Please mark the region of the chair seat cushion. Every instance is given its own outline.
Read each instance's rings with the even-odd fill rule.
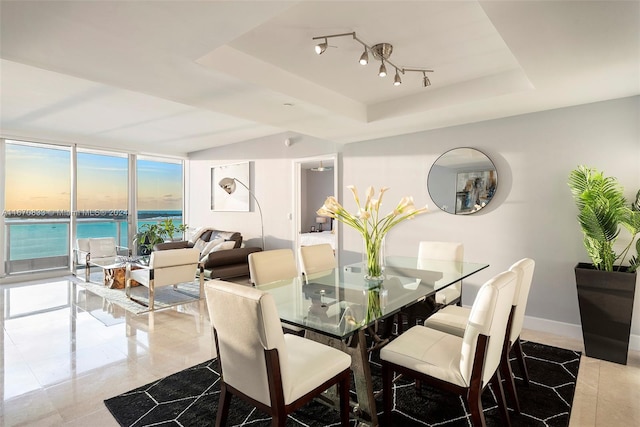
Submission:
[[[461,337],[463,337],[468,320],[471,311],[470,308],[450,305],[443,308],[424,321],[424,326]]]
[[[437,291],[435,295],[435,300],[437,304],[442,304],[446,305],[450,304],[454,301],[461,296],[461,292],[458,286],[452,285],[444,289]]]
[[[284,334],[288,357],[290,378],[288,390],[284,390],[285,404],[288,404],[300,398],[319,385],[332,378],[351,366],[351,358],[347,353],[320,343],[292,334]]]
[[[461,349],[463,341],[460,337],[422,326],[414,326],[381,349],[380,354],[381,359],[450,383],[465,387],[469,386],[464,379],[460,370]]]

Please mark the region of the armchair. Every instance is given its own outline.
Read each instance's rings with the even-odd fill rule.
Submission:
[[[203,292],[204,280],[202,267],[199,262],[199,257],[200,253],[198,249],[190,248],[192,249],[173,249],[169,250],[152,252],[148,266],[137,266],[138,269],[133,270],[131,263],[127,264],[125,293],[128,298],[144,305],[145,304],[131,297],[130,291],[131,287],[131,281],[133,280],[148,288],[149,298],[148,308],[152,311],[154,310],[155,287],[172,285],[176,291],[179,283],[190,283],[194,281],[196,276],[196,271],[200,268],[199,281],[199,297],[202,298]]]
[[[87,280],[88,282],[90,275],[90,266],[92,262],[97,262],[102,264],[115,263],[117,256],[131,256],[131,251],[129,248],[117,245],[114,237],[102,237],[100,238],[81,238],[77,239],[74,251],[74,272],[77,272],[78,266],[84,266]]]

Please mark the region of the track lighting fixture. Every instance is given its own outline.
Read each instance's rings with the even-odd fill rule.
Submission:
[[[321,55],[326,50],[328,46],[327,40],[325,37],[324,41],[325,40],[324,42],[320,43],[315,46],[315,50],[316,54]]]
[[[384,60],[381,61],[381,66],[380,66],[378,75],[381,77],[385,77],[387,73],[386,72],[386,66],[385,68]]]
[[[426,73],[423,73],[423,87],[427,87],[431,85],[431,83]]]
[[[395,68],[395,75],[393,85],[398,86],[402,84],[400,73],[404,74],[407,72],[418,72],[423,74],[423,87],[427,87],[432,84],[426,74],[434,71],[430,69],[414,68],[406,68],[398,66],[389,60],[389,58],[393,50],[393,46],[388,43],[381,43],[370,46],[358,38],[355,32],[345,33],[313,37],[312,40],[325,40],[315,46],[315,50],[318,55],[322,54],[328,46],[327,38],[350,36],[363,46],[364,50],[359,59],[359,63],[363,65],[367,65],[369,61],[369,51],[373,55],[374,59],[382,61],[378,73],[379,77],[385,77],[387,73],[385,62],[389,64]]]
[[[366,46],[365,45],[364,51],[361,56],[359,60],[359,63],[362,65],[367,65],[368,63],[368,51]]]
[[[399,86],[402,82],[400,77],[398,69],[396,67],[396,71],[394,79],[394,84],[395,86]]]

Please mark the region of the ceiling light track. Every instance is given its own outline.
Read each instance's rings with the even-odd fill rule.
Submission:
[[[382,61],[378,73],[381,78],[387,76],[387,71],[385,63],[395,68],[394,85],[398,86],[402,84],[400,73],[403,75],[407,72],[415,72],[422,73],[423,77],[422,82],[424,88],[432,85],[426,73],[432,73],[433,69],[413,68],[405,68],[397,65],[389,60],[394,47],[388,43],[381,43],[371,46],[366,43],[357,37],[355,32],[335,34],[313,37],[312,40],[325,40],[315,46],[315,50],[318,55],[323,54],[328,46],[327,39],[337,37],[351,37],[364,46],[364,51],[358,60],[361,65],[367,65],[369,61],[369,52],[377,60]]]

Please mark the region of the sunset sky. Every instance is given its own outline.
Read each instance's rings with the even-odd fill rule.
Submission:
[[[71,177],[70,169],[70,150],[66,148],[54,149],[6,143],[6,169],[5,210],[69,210]],[[89,209],[127,209],[127,158],[94,154],[78,150],[78,210]],[[182,168],[181,164],[144,160],[138,159],[138,210],[182,210]]]

